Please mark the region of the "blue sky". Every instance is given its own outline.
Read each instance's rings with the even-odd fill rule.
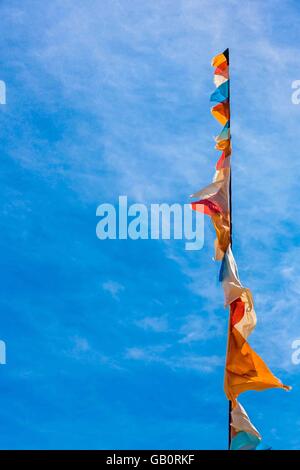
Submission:
[[[211,181],[218,153],[213,149],[213,137],[221,129],[209,113],[209,95],[213,91],[211,57],[229,46],[231,52],[233,161],[233,202],[234,250],[242,282],[252,289],[259,323],[249,342],[279,377],[294,388],[289,394],[279,390],[246,393],[240,400],[267,443],[275,449],[300,448],[299,367],[291,363],[291,341],[300,338],[299,302],[300,286],[300,226],[297,208],[300,172],[299,143],[300,106],[291,104],[291,82],[300,78],[300,7],[296,1],[154,1],[120,0],[45,2],[12,0],[1,4],[1,79],[7,83],[7,105],[1,105],[1,249],[2,257],[0,338],[7,343],[7,365],[1,365],[0,449],[91,449],[160,449],[225,449],[227,444],[227,404],[223,391],[223,378],[227,314],[223,307],[223,292],[217,281],[219,266],[212,261],[214,235],[208,219],[205,224],[205,243],[202,251],[186,252],[183,241],[120,240],[100,241],[95,236],[97,206],[104,202],[117,203],[118,195],[127,195],[130,202],[188,202],[188,196]]]

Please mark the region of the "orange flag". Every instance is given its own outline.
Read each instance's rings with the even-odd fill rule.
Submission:
[[[236,399],[240,393],[249,390],[254,390],[259,391],[271,388],[282,388],[289,391],[291,387],[285,385],[277,378],[273,374],[257,353],[251,348],[246,339],[252,328],[252,324],[248,332],[245,326],[245,315],[247,314],[249,321],[253,322],[252,318],[255,313],[252,305],[242,300],[242,298],[239,298],[230,304],[230,327],[226,362],[224,387],[227,398],[232,401],[234,407],[236,403]],[[244,323],[243,328],[239,328],[242,321]]]
[[[211,108],[211,112],[212,114],[218,122],[224,126],[225,126],[228,121],[230,118],[229,103],[227,99]]]

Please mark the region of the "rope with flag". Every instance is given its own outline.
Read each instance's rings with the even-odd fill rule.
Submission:
[[[212,63],[214,70],[214,81],[216,89],[212,94],[210,99],[214,104],[211,110],[212,115],[223,127],[220,133],[215,139],[216,143],[215,148],[221,152],[216,165],[216,170],[212,183],[205,188],[194,193],[191,197],[197,200],[191,203],[192,209],[209,215],[216,233],[214,260],[221,261],[219,279],[223,286],[225,307],[229,307],[229,322],[224,383],[224,390],[230,404],[229,427],[229,449],[234,450],[252,450],[267,449],[261,445],[261,436],[250,420],[246,412],[237,399],[241,393],[250,390],[255,390],[259,391],[271,388],[281,388],[289,391],[290,387],[282,384],[280,380],[276,378],[258,354],[252,349],[248,342],[248,338],[256,324],[256,315],[251,291],[243,286],[239,278],[237,267],[232,251],[231,179],[231,160],[230,101],[229,52],[227,48],[223,53],[219,54],[213,58]]]

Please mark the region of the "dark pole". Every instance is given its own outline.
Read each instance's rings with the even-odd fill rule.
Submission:
[[[230,226],[230,243],[232,249],[232,171],[231,164],[230,164],[229,187],[229,204]],[[229,401],[228,412],[228,450],[230,450],[231,440],[231,419],[232,403],[230,399]],[[230,122],[231,117],[230,94],[230,76],[228,71],[228,94],[229,116],[229,120],[230,138],[231,140],[231,135]],[[227,49],[227,55],[228,69],[229,67],[229,49]],[[229,335],[230,333],[230,311],[229,313]]]
[[[230,244],[232,248],[232,183],[231,185],[232,179],[232,173],[231,166],[230,164],[229,189],[229,202],[230,222]],[[230,450],[231,440],[231,418],[232,404],[231,400],[229,400],[228,415],[228,450]],[[228,324],[229,322],[228,331],[228,340],[229,342],[230,326],[230,310],[229,313],[229,317]]]
[[[229,186],[229,203],[230,223],[230,243],[232,249],[232,169],[230,164]],[[231,419],[232,403],[230,399],[229,402],[229,406],[228,413],[229,411],[228,420],[228,450],[230,450],[231,440]],[[228,336],[230,333],[230,320],[231,322],[230,313],[230,309],[229,312],[229,321],[228,319],[229,324],[228,331]],[[229,335],[228,337],[228,342],[229,340]]]

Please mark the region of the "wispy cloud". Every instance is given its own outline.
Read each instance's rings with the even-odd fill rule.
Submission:
[[[73,351],[75,354],[89,351],[90,350],[90,346],[88,341],[86,338],[76,337],[74,339],[74,346]]]
[[[291,104],[291,82],[299,78],[300,60],[298,52],[300,15],[297,3],[275,0],[244,2],[236,0],[159,0],[152,2],[97,0],[41,3],[12,1],[1,5],[2,32],[1,77],[7,84],[8,105],[1,108],[3,164],[0,183],[3,189],[2,248],[4,269],[1,331],[8,337],[7,394],[3,394],[1,418],[6,430],[2,445],[31,447],[33,441],[42,448],[65,444],[75,447],[104,444],[109,448],[136,445],[190,448],[190,443],[226,446],[225,413],[216,414],[218,424],[202,433],[202,425],[207,422],[205,397],[212,386],[210,397],[223,403],[222,380],[228,313],[223,307],[223,294],[217,279],[219,265],[212,262],[213,232],[208,221],[205,226],[205,246],[201,252],[187,253],[181,243],[146,242],[101,244],[95,237],[95,209],[100,202],[115,202],[121,193],[139,202],[188,202],[188,195],[211,180],[217,153],[213,148],[213,137],[220,129],[209,114],[209,96],[213,88],[210,58],[229,45],[231,52],[233,160],[233,207],[234,249],[242,281],[253,291],[259,325],[249,340],[267,363],[298,380],[296,369],[290,362],[290,344],[300,330],[298,309],[299,283],[299,222],[296,216],[295,199],[299,184],[300,161],[298,157],[299,107]],[[149,373],[161,365],[167,405],[172,390],[177,403],[184,397],[169,421],[162,421],[161,409],[151,404],[147,396]],[[282,410],[282,427],[277,429],[288,448],[298,444],[289,431],[298,418],[296,405],[277,394],[267,396],[269,407]],[[181,434],[182,423],[177,416],[186,403],[202,411],[200,429],[184,421],[191,434]],[[192,383],[185,371],[197,371],[197,380],[204,374],[218,372],[196,398],[188,393]],[[179,382],[185,376],[184,388],[179,390],[167,379],[175,370]],[[141,411],[146,400],[155,425],[152,429]],[[30,370],[28,391],[20,384],[21,371]],[[255,413],[261,413],[256,394],[249,394]],[[138,382],[131,370],[138,364],[142,365]],[[57,378],[57,363],[64,375],[63,388]],[[167,422],[163,441],[156,430]],[[271,429],[271,415],[261,423]],[[17,425],[11,410],[18,410]],[[134,388],[141,387],[131,403]],[[75,421],[80,434],[73,433]],[[170,426],[179,432],[170,433]]]
[[[182,343],[190,343],[195,341],[204,340],[208,340],[214,337],[218,336],[223,335],[226,323],[223,319],[211,313],[211,314],[203,316],[197,315],[190,315],[186,317],[183,325],[180,330],[180,332],[184,337],[179,341]]]
[[[145,330],[151,330],[155,332],[164,332],[168,331],[169,327],[168,320],[165,316],[158,317],[152,316],[147,316],[135,322],[137,326],[138,326]]]
[[[119,295],[125,288],[122,284],[116,281],[110,280],[107,281],[102,284],[102,286],[103,290],[109,293],[113,298],[117,300],[119,299]]]
[[[224,357],[220,357],[215,355],[205,356],[200,356],[188,354],[185,354],[181,356],[173,355],[164,355],[165,351],[170,347],[168,346],[162,347],[152,346],[147,348],[139,348],[135,347],[127,349],[125,356],[128,360],[132,360],[144,362],[148,364],[151,363],[156,363],[173,370],[179,369],[190,371],[190,370],[202,373],[211,373],[221,366],[224,366]]]

